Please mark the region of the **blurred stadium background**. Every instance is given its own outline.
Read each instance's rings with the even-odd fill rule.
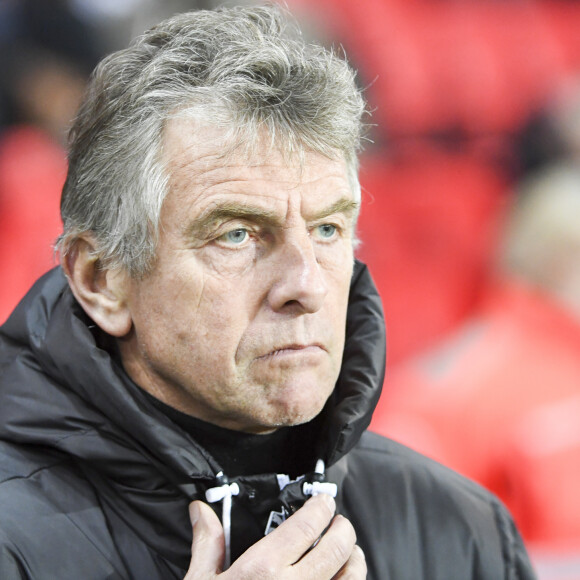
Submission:
[[[490,442],[495,427],[501,436],[490,452],[490,473],[466,472],[497,492],[516,514],[543,580],[580,580],[580,420],[580,309],[553,297],[552,285],[524,279],[524,283],[565,312],[566,322],[532,329],[515,321],[523,335],[557,336],[569,351],[566,363],[544,354],[557,347],[543,344],[535,356],[508,357],[518,369],[537,358],[545,362],[541,373],[531,364],[528,374],[545,377],[540,385],[491,359],[488,344],[450,380],[444,367],[464,360],[452,338],[496,310],[498,279],[505,279],[504,242],[515,209],[539,179],[545,189],[561,187],[558,179],[545,179],[564,167],[570,177],[567,187],[580,193],[580,2],[559,0],[286,0],[285,4],[300,21],[307,36],[343,51],[356,69],[373,113],[366,147],[361,160],[362,202],[359,257],[368,263],[382,297],[387,318],[389,367],[381,405],[371,427],[397,437],[461,470],[436,436],[425,435],[427,428],[454,420],[440,412],[435,421],[412,400],[444,400],[450,382],[467,383],[478,372],[482,383],[500,375],[512,377],[500,394],[490,386],[491,407],[504,409],[503,418],[478,418],[467,400],[454,411],[464,419],[448,437],[477,463],[469,432],[479,431],[477,421],[488,423],[479,436]],[[55,264],[51,245],[60,232],[59,197],[66,170],[65,134],[91,70],[102,56],[127,44],[130,38],[160,19],[178,11],[235,3],[185,0],[0,0],[0,324],[38,276]],[[533,415],[556,407],[565,409],[545,430],[544,444],[558,430],[560,444],[543,456],[527,437],[525,445],[512,443]],[[580,243],[571,233],[559,247],[557,256],[571,254],[564,267],[568,295],[580,297]],[[533,226],[525,247],[536,256],[557,235],[544,232],[542,224]],[[417,388],[413,375],[425,360],[437,361],[438,374]],[[395,429],[409,413],[424,414],[422,428]],[[525,297],[501,305],[511,313],[519,309]],[[553,254],[541,269],[552,273]],[[572,205],[566,216],[580,223]],[[510,404],[502,394],[514,387]],[[485,375],[494,364],[498,374]]]

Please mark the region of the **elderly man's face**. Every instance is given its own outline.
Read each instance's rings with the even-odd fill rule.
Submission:
[[[170,190],[162,210],[158,258],[152,273],[142,280],[130,280],[127,302],[134,325],[130,334],[120,340],[121,355],[127,372],[141,386],[170,405],[199,418],[226,428],[258,433],[307,421],[318,414],[332,391],[340,369],[344,343],[346,311],[353,260],[352,239],[356,208],[344,163],[309,152],[303,165],[286,163],[279,154],[266,149],[257,162],[248,163],[243,156],[220,160],[219,131],[204,128],[203,138],[192,139],[193,120],[173,120],[166,129],[164,153],[170,172]]]

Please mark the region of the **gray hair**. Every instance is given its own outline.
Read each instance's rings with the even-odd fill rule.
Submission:
[[[168,175],[161,161],[163,129],[168,120],[178,114],[191,113],[227,130],[233,149],[243,146],[249,154],[264,133],[268,134],[272,144],[288,156],[313,151],[331,158],[344,157],[354,192],[360,198],[357,155],[361,145],[365,105],[353,71],[343,59],[320,46],[306,43],[278,7],[239,7],[185,13],[166,20],[138,37],[128,48],[108,56],[96,68],[86,96],[71,131],[68,172],[61,203],[64,232],[56,244],[62,256],[66,256],[82,234],[90,232],[97,244],[96,252],[102,267],[123,267],[134,277],[148,273],[155,257],[161,207],[168,190]]]

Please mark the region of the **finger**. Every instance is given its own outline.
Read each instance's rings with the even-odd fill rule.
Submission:
[[[355,545],[350,557],[346,564],[341,569],[333,578],[333,580],[364,580],[367,576],[367,567],[364,553],[358,545]]]
[[[310,499],[295,513],[269,535],[281,546],[285,547],[282,564],[291,565],[301,559],[304,555],[319,539],[331,522],[335,512],[335,500],[327,494],[320,494]]]
[[[295,569],[300,571],[300,578],[306,580],[318,578],[332,578],[344,568],[351,557],[356,544],[356,534],[352,525],[347,519],[339,515],[332,520],[331,525],[313,549],[294,565]]]
[[[252,559],[256,562],[267,562],[272,568],[281,570],[289,567],[301,558],[313,545],[320,537],[329,524],[334,514],[335,508],[335,503],[333,498],[325,494],[320,494],[310,499],[296,512],[272,532],[250,548],[240,559],[243,563]]]
[[[192,554],[189,569],[184,580],[209,580],[221,572],[223,564],[225,550],[223,529],[218,517],[208,505],[200,501],[193,501],[189,507],[190,518],[193,529]]]

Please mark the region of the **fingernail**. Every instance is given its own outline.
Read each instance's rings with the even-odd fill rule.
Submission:
[[[189,515],[192,526],[195,526],[199,518],[200,514],[199,506],[197,501],[193,501],[189,506]]]

